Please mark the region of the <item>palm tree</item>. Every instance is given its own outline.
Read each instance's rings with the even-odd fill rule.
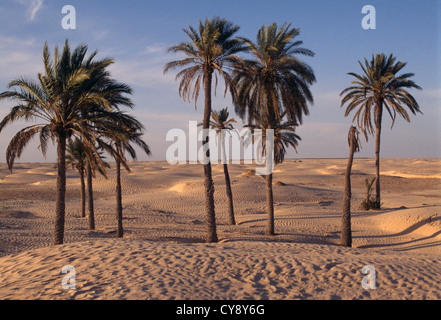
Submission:
[[[255,59],[242,61],[235,69],[234,78],[237,83],[237,98],[235,102],[236,113],[243,119],[248,115],[248,123],[252,126],[254,119],[259,119],[260,123],[266,123],[266,129],[274,129],[276,125],[282,123],[282,115],[286,115],[289,126],[297,125],[302,123],[303,115],[309,115],[308,104],[313,102],[313,97],[308,87],[316,80],[313,71],[310,66],[300,60],[296,55],[314,56],[313,52],[300,46],[304,42],[294,40],[300,33],[300,29],[292,28],[290,24],[284,24],[281,28],[275,23],[271,25],[262,26],[258,32],[256,44],[247,39],[241,38]],[[269,227],[267,233],[274,235],[272,195],[272,174],[267,174],[267,178]]]
[[[83,83],[82,90],[94,92],[105,98],[97,103],[100,109],[93,105],[83,104],[83,116],[88,113],[100,118],[100,126],[102,127],[103,123],[108,125],[109,121],[117,121],[119,114],[112,111],[119,111],[122,105],[133,109],[134,106],[131,100],[127,95],[131,95],[132,91],[131,87],[123,83],[119,83],[110,77],[110,72],[105,68],[114,61],[107,58],[96,62],[92,59],[97,55],[98,51],[94,51],[88,60],[83,63],[84,67],[91,72],[88,80]],[[93,187],[93,180],[96,176],[96,169],[107,178],[106,171],[110,166],[102,160],[100,154],[95,153],[95,161],[92,156],[87,164],[87,183],[89,222],[89,230],[95,230],[95,217]],[[96,128],[97,124],[92,124],[91,129],[95,131],[95,136],[99,136],[96,132]],[[113,127],[113,130],[118,130],[118,127]]]
[[[85,173],[87,160],[86,155],[86,149],[84,145],[80,139],[76,138],[76,139],[69,141],[66,151],[67,152],[66,157],[66,165],[71,166],[72,168],[77,170],[80,176],[81,188],[81,213],[80,217],[82,218],[86,217],[86,204]]]
[[[233,200],[231,185],[228,168],[228,159],[226,159],[225,140],[225,136],[227,132],[234,129],[232,123],[236,123],[236,120],[233,118],[229,118],[228,106],[218,112],[213,110],[212,114],[210,124],[211,129],[215,129],[220,136],[222,155],[222,160],[223,166],[226,185],[226,192],[228,200],[229,216],[229,224],[234,225],[236,224],[235,220]]]
[[[302,124],[303,115],[309,115],[308,104],[314,101],[309,86],[316,81],[314,73],[310,66],[300,60],[296,55],[314,56],[313,52],[300,46],[303,42],[294,40],[300,33],[300,29],[292,28],[290,24],[284,24],[281,28],[275,23],[271,25],[262,26],[258,32],[256,44],[247,39],[241,38],[253,56],[254,60],[244,60],[235,69],[234,78],[237,83],[237,97],[235,107],[236,112],[243,120],[248,112],[248,122],[250,123],[257,114],[265,115],[271,125],[276,117],[281,122],[281,114],[285,112],[289,121]]]
[[[44,123],[29,126],[19,131],[12,139],[7,150],[7,160],[10,171],[12,170],[15,158],[20,157],[23,150],[33,136],[40,134],[41,150],[45,156],[47,149],[47,141],[50,136],[57,144],[57,168],[58,172],[57,183],[55,227],[54,243],[59,244],[63,243],[65,214],[66,174],[65,165],[66,139],[74,133],[83,137],[85,141],[91,141],[84,124],[79,115],[79,106],[80,96],[77,90],[89,76],[89,72],[80,66],[73,66],[73,62],[77,62],[79,56],[84,54],[84,47],[80,46],[71,54],[67,41],[62,54],[58,56],[58,49],[56,48],[54,62],[50,61],[50,54],[46,43],[43,52],[43,59],[45,70],[45,75],[39,74],[38,82],[21,78],[9,82],[9,89],[16,88],[15,90],[6,91],[0,94],[0,99],[10,99],[18,102],[5,117],[0,124],[0,131],[8,124],[20,119],[31,120],[40,120]]]
[[[359,132],[356,127],[352,126],[349,131],[348,138],[349,150],[350,150],[347,167],[345,174],[345,181],[344,198],[343,205],[342,226],[342,230],[340,244],[343,246],[352,247],[351,217],[351,173],[354,155],[355,152],[359,152],[360,149]]]
[[[284,161],[287,151],[290,146],[296,151],[297,151],[298,142],[302,139],[295,133],[295,129],[298,124],[291,121],[285,121],[279,122],[279,120],[274,117],[273,122],[270,126],[267,119],[263,116],[256,115],[254,119],[254,124],[245,126],[252,129],[253,131],[257,129],[261,130],[262,134],[262,153],[267,157],[266,161],[273,161],[268,158],[271,155],[265,154],[267,149],[266,143],[268,142],[267,136],[271,129],[274,136],[272,143],[273,147],[272,153],[274,164],[279,164]],[[274,226],[274,203],[272,183],[273,183],[273,174],[272,171],[266,175],[267,205],[267,228],[266,235],[275,235]],[[284,112],[281,116],[282,120],[285,116]]]
[[[98,170],[102,175],[106,176],[106,168],[110,168],[107,162],[103,162],[101,152],[97,154],[88,149],[80,139],[76,138],[75,139],[71,139],[68,143],[66,151],[66,165],[71,166],[72,168],[77,170],[80,176],[81,188],[81,216],[82,218],[86,217],[86,192],[85,175],[89,166],[91,167],[92,174],[95,175],[95,170]],[[91,189],[88,185],[88,193]],[[89,218],[90,221],[94,219]]]
[[[357,120],[358,125],[366,130],[368,133],[376,136],[375,145],[376,189],[376,203],[379,208],[381,204],[380,173],[380,144],[382,125],[382,121],[384,109],[386,109],[392,120],[392,130],[397,114],[402,117],[408,122],[410,122],[410,118],[405,106],[413,114],[422,113],[416,100],[406,89],[411,88],[422,89],[415,82],[409,79],[415,75],[411,73],[398,74],[407,64],[398,60],[391,53],[388,57],[384,54],[375,54],[369,63],[365,57],[364,65],[359,61],[363,74],[347,73],[357,79],[352,82],[353,86],[347,88],[341,92],[340,96],[344,96],[341,103],[341,106],[348,104],[344,116],[348,116],[352,111],[356,110],[353,121]]]
[[[88,201],[88,218],[89,230],[95,230],[95,221],[94,200],[93,183],[93,179],[96,178],[96,170],[103,176],[107,179],[106,169],[110,168],[110,165],[104,161],[104,157],[102,154],[101,148],[97,147],[96,150],[98,151],[94,151],[87,149],[86,168],[86,173]],[[97,135],[95,131],[95,136]]]
[[[212,107],[212,90],[213,74],[215,79],[214,89],[216,89],[218,81],[218,75],[225,80],[225,95],[229,89],[234,100],[236,91],[234,81],[228,73],[240,59],[235,55],[244,50],[243,45],[236,39],[231,38],[240,28],[223,18],[215,17],[198,23],[200,28],[196,29],[190,26],[183,30],[191,41],[178,44],[169,48],[169,52],[185,54],[185,58],[167,63],[164,68],[164,73],[176,68],[185,68],[177,74],[176,79],[181,79],[179,90],[180,97],[186,101],[194,98],[196,107],[201,86],[204,90],[204,104],[203,131],[208,132]],[[214,200],[214,188],[210,158],[208,133],[204,139],[203,144],[207,161],[204,166],[205,206],[207,230],[207,242],[217,242],[216,222]]]
[[[114,61],[110,59],[103,59],[93,63],[95,52],[85,61],[90,65],[87,69],[84,63],[87,52],[87,46],[81,44],[72,53],[67,40],[61,54],[56,46],[53,62],[46,42],[43,52],[44,74],[38,74],[38,81],[21,78],[9,82],[9,90],[0,94],[0,100],[7,99],[13,100],[17,103],[0,123],[0,132],[10,123],[19,120],[41,122],[27,127],[19,131],[12,139],[8,147],[6,156],[9,169],[12,170],[16,157],[20,157],[24,148],[34,136],[39,135],[41,151],[46,156],[49,138],[56,142],[57,148],[57,183],[55,221],[54,245],[62,244],[64,237],[66,185],[66,142],[73,136],[80,138],[88,149],[96,151],[93,141],[95,140],[93,126],[103,119],[99,115],[102,110],[112,106],[113,102],[108,99],[105,90],[101,87],[91,86],[89,81],[93,72],[104,69]]]
[[[123,165],[128,172],[131,172],[125,154],[128,153],[133,160],[137,160],[137,155],[136,151],[132,145],[132,142],[148,155],[151,154],[150,148],[142,139],[144,127],[140,122],[133,117],[122,112],[115,112],[117,121],[113,121],[113,119],[109,117],[110,122],[101,128],[97,128],[97,132],[100,132],[100,138],[98,141],[101,147],[108,152],[115,159],[116,167],[116,209],[117,231],[117,237],[122,238],[124,233],[123,228],[122,186],[121,185],[121,165]],[[107,138],[107,142],[101,138]]]

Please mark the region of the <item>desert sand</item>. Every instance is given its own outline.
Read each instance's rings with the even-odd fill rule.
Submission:
[[[89,232],[87,218],[80,218],[79,176],[73,171],[68,171],[67,212],[65,245],[52,246],[56,175],[52,163],[17,164],[11,174],[4,163],[0,167],[0,299],[256,299],[441,299],[441,159],[382,159],[382,211],[363,211],[358,207],[365,195],[365,179],[374,177],[374,161],[370,159],[355,159],[352,178],[352,224],[354,248],[339,247],[344,174],[347,159],[296,159],[278,165],[274,174],[275,223],[276,237],[264,236],[266,219],[265,180],[253,174],[254,165],[229,165],[237,225],[227,226],[227,205],[222,164],[213,166],[219,244],[203,244],[205,236],[202,165],[170,165],[166,162],[131,162],[132,173],[123,172],[124,239],[116,239],[114,169],[109,170],[109,180],[99,176],[94,183],[97,230]],[[76,273],[76,290],[67,290],[62,287],[62,267],[72,265]],[[361,271],[368,264],[376,270],[376,289],[363,289],[362,282],[367,275]]]

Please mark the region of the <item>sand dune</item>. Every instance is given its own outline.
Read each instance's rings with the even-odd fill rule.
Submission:
[[[26,299],[185,299],[193,300],[206,299],[226,300],[237,299],[436,299],[441,298],[441,267],[437,258],[424,255],[391,252],[387,254],[370,250],[350,249],[333,246],[287,243],[239,241],[227,241],[215,245],[199,244],[178,244],[131,240],[98,240],[30,251],[15,256],[0,258],[1,269],[0,278],[1,283],[0,298],[5,299],[20,297]],[[375,290],[363,289],[362,282],[365,275],[361,271],[366,264],[374,265],[378,275]],[[76,290],[64,290],[61,284],[64,275],[60,272],[65,265],[75,266],[76,276]]]
[[[99,176],[94,182],[97,231],[88,231],[87,219],[79,218],[79,181],[75,172],[69,170],[65,246],[51,247],[55,200],[55,180],[53,164],[18,164],[13,173],[9,173],[5,165],[0,165],[0,200],[0,299],[326,299],[440,299],[441,207],[441,159],[384,159],[382,163],[383,210],[376,212],[361,211],[358,206],[364,197],[364,179],[374,177],[374,162],[370,159],[356,159],[354,163],[352,214],[354,249],[337,246],[339,240],[345,159],[304,159],[288,160],[277,167],[274,176],[275,225],[277,236],[270,237],[264,235],[266,219],[266,192],[264,178],[255,175],[254,167],[247,165],[229,165],[234,197],[237,226],[227,226],[227,206],[222,165],[213,166],[219,244],[203,244],[205,236],[202,166],[196,165],[171,166],[164,162],[132,162],[132,174],[122,173],[125,236],[124,240],[113,238],[116,227],[114,216],[115,198],[114,170],[109,170],[109,180]],[[77,290],[67,291],[61,287],[61,268],[67,264],[75,266],[77,274]],[[362,268],[368,264],[374,266],[378,274],[376,290],[364,290],[361,285],[363,277]]]

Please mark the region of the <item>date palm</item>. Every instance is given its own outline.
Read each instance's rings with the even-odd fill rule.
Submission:
[[[225,136],[227,132],[234,129],[232,123],[236,123],[236,120],[233,118],[229,118],[228,107],[224,108],[219,111],[213,111],[212,114],[210,124],[210,128],[215,130],[220,137],[222,156],[222,160],[223,166],[226,185],[226,192],[228,200],[229,216],[229,224],[234,225],[236,224],[235,220],[233,198],[228,168],[228,159],[226,158],[225,141]]]
[[[9,169],[12,170],[16,158],[21,156],[23,150],[34,136],[39,136],[41,152],[46,155],[49,139],[55,142],[57,147],[57,172],[54,245],[62,244],[64,237],[66,186],[66,141],[75,135],[81,139],[87,148],[97,152],[93,142],[95,140],[93,126],[103,119],[98,116],[104,108],[111,108],[112,104],[102,89],[91,85],[89,81],[94,70],[102,70],[112,63],[111,59],[104,59],[94,62],[95,52],[86,61],[87,46],[81,44],[72,53],[67,40],[61,54],[56,46],[54,56],[52,60],[46,43],[43,52],[44,74],[38,74],[38,81],[21,78],[9,82],[9,90],[0,94],[0,100],[9,99],[17,103],[0,123],[0,132],[9,124],[19,120],[32,121],[36,123],[19,131],[12,139],[7,149],[6,157]],[[90,66],[85,68],[85,62]]]
[[[77,170],[80,176],[81,192],[81,212],[80,217],[82,218],[86,217],[86,197],[85,178],[85,174],[87,163],[87,158],[86,149],[84,145],[80,139],[76,138],[76,139],[69,141],[66,151],[66,165],[71,167],[76,170]]]
[[[118,115],[115,111],[119,111],[121,106],[133,108],[134,106],[131,100],[128,96],[132,94],[132,90],[128,85],[118,82],[110,77],[110,73],[106,67],[114,61],[108,58],[96,61],[92,60],[97,54],[96,50],[88,60],[83,62],[84,68],[90,71],[90,76],[88,80],[84,82],[81,90],[87,92],[92,92],[103,98],[102,100],[97,102],[97,105],[83,103],[82,117],[87,118],[87,114],[91,114],[94,117],[100,120],[100,123],[96,122],[90,126],[94,132],[94,136],[100,136],[96,132],[96,125],[103,127],[103,123],[109,125],[109,121],[118,121]],[[94,157],[90,157],[91,161],[88,161],[86,170],[87,180],[89,230],[95,230],[95,214],[94,205],[93,180],[96,176],[96,170],[106,177],[106,168],[111,167],[101,159],[100,154],[93,152]]]
[[[282,119],[285,115],[290,126],[301,124],[304,115],[309,115],[308,104],[313,103],[313,98],[309,88],[316,80],[312,68],[297,57],[298,54],[311,57],[315,54],[307,49],[300,47],[304,42],[295,39],[300,33],[300,29],[292,28],[290,24],[285,24],[280,27],[275,23],[271,25],[262,26],[258,32],[256,43],[244,38],[240,38],[247,47],[253,58],[242,61],[235,69],[234,78],[237,84],[237,98],[235,102],[235,111],[243,120],[248,114],[248,122],[251,126],[257,118],[259,125],[266,124],[266,129],[275,129],[275,126],[284,123]],[[267,195],[269,223],[267,234],[274,234],[274,212],[272,196],[272,173],[266,176],[268,193]],[[283,154],[275,152],[276,162],[284,158],[276,159]]]
[[[85,175],[87,171],[88,166],[90,165],[92,169],[92,175],[95,175],[94,171],[97,169],[102,175],[106,176],[105,169],[110,167],[107,163],[103,161],[101,152],[97,154],[88,149],[82,141],[78,138],[74,138],[69,141],[67,146],[66,153],[66,165],[71,167],[76,170],[77,170],[80,176],[81,192],[81,216],[82,218],[86,217],[86,190]],[[90,192],[91,188],[88,185],[88,191]]]
[[[298,142],[302,139],[295,133],[295,129],[298,125],[297,123],[290,121],[284,121],[280,122],[277,118],[273,118],[273,123],[269,124],[267,119],[264,116],[258,115],[254,119],[254,124],[245,126],[251,128],[254,133],[257,128],[262,131],[262,155],[266,156],[267,166],[269,160],[269,166],[279,164],[283,162],[287,153],[287,149],[290,147],[297,151]],[[273,181],[273,175],[272,170],[266,174],[267,206],[267,235],[275,235],[274,220],[274,210]],[[273,141],[268,140],[272,137],[268,136],[271,131],[273,135]],[[285,116],[284,113],[281,116],[282,120]],[[273,154],[268,154],[269,151]],[[270,142],[269,146],[266,145]]]
[[[351,216],[351,199],[352,195],[351,190],[351,174],[353,161],[354,157],[354,153],[359,152],[361,147],[359,137],[359,132],[355,126],[351,126],[348,135],[349,155],[347,167],[345,174],[345,180],[344,197],[343,204],[342,225],[342,229],[340,243],[343,246],[351,247],[352,245]]]
[[[236,39],[231,38],[239,29],[239,27],[224,19],[215,16],[214,18],[199,22],[199,27],[196,29],[191,26],[183,30],[191,41],[181,43],[169,48],[169,52],[185,54],[184,59],[168,62],[164,68],[164,73],[177,68],[184,68],[177,74],[176,79],[180,79],[179,94],[185,101],[195,100],[196,107],[200,89],[204,89],[204,105],[203,128],[205,133],[209,129],[212,104],[213,75],[215,80],[214,84],[215,94],[219,76],[225,81],[225,96],[229,89],[235,99],[235,84],[229,72],[240,59],[235,55],[244,50],[243,45]],[[212,178],[212,171],[210,162],[209,139],[208,134],[204,136],[203,145],[207,161],[204,166],[205,206],[207,230],[207,242],[217,242],[216,222],[214,200],[214,186]]]
[[[290,24],[285,24],[279,28],[277,24],[262,26],[258,32],[256,43],[244,38],[240,38],[247,47],[254,59],[244,60],[235,67],[234,78],[237,83],[237,97],[235,105],[235,111],[243,120],[248,113],[248,120],[249,124],[258,115],[265,115],[270,126],[276,118],[281,121],[281,114],[286,113],[288,121],[302,124],[303,115],[309,115],[308,104],[313,104],[313,97],[309,88],[316,80],[312,68],[296,56],[301,55],[311,57],[315,54],[310,50],[300,47],[304,42],[295,39],[300,33],[300,29],[292,28]]]
[[[351,81],[352,86],[347,88],[341,92],[340,96],[343,96],[341,103],[342,108],[347,103],[345,117],[355,110],[353,121],[357,121],[358,125],[370,134],[375,135],[376,197],[376,203],[378,207],[381,203],[380,172],[380,146],[383,114],[386,109],[392,120],[392,130],[397,114],[410,123],[409,111],[413,114],[422,113],[419,105],[415,99],[407,90],[412,88],[421,89],[415,82],[409,79],[415,75],[411,73],[398,74],[407,64],[398,60],[391,53],[388,57],[384,54],[375,54],[369,62],[365,57],[364,65],[359,60],[359,64],[363,72],[361,75],[354,73],[347,73],[357,79]]]
[[[123,166],[128,172],[132,172],[127,162],[126,153],[128,153],[133,160],[137,160],[137,154],[132,144],[137,146],[149,156],[151,153],[149,146],[144,142],[142,138],[144,127],[140,122],[133,117],[122,112],[115,112],[113,117],[109,117],[109,122],[100,128],[95,128],[100,135],[99,142],[100,146],[110,154],[115,159],[116,169],[116,209],[117,231],[117,237],[122,238],[124,233],[123,228],[122,186],[121,183],[121,166]]]

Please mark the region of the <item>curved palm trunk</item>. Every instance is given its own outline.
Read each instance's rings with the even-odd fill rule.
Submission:
[[[123,217],[122,198],[121,177],[121,162],[117,160],[116,161],[116,207],[117,229],[117,237],[122,239],[123,235]]]
[[[341,235],[341,239],[340,244],[343,246],[351,247],[352,245],[351,217],[351,173],[354,155],[355,149],[355,143],[354,138],[355,137],[351,136],[350,145],[350,152],[346,171],[345,176],[345,184],[343,205],[342,224]]]
[[[224,173],[226,185],[226,192],[228,201],[229,215],[229,224],[231,225],[236,225],[234,213],[233,196],[232,192],[231,185],[228,168],[228,161],[226,158],[225,141],[224,137],[224,133],[222,130],[220,134],[222,153],[222,157]]]
[[[80,175],[81,187],[81,218],[85,218],[86,216],[86,198],[85,181],[84,172],[84,168],[83,168],[79,170]]]
[[[381,203],[381,195],[380,174],[380,150],[381,136],[382,116],[383,108],[383,104],[380,100],[379,105],[377,112],[376,130],[375,151],[375,155],[376,177],[376,202],[379,209],[379,207]]]
[[[219,241],[218,240],[216,229],[215,204],[214,203],[214,184],[212,179],[212,175],[211,160],[206,164],[204,164],[204,175],[205,197],[205,209],[206,215],[207,235],[206,242],[210,243]],[[204,73],[205,106],[204,109],[203,130],[207,130],[209,129],[211,113],[211,92],[212,74],[208,69]],[[210,144],[209,143],[209,138],[208,133],[206,138],[203,142],[203,145]],[[209,159],[210,153],[209,146],[207,145],[207,150],[206,154]]]
[[[87,171],[87,183],[88,199],[89,219],[89,230],[95,230],[95,225],[94,208],[93,189],[93,185],[92,181],[93,179],[92,170],[90,164],[88,164]]]
[[[267,201],[267,230],[266,234],[269,235],[275,235],[274,228],[274,208],[273,193],[272,182],[273,178],[273,174],[271,173],[266,176]]]
[[[228,169],[228,165],[226,164],[223,165],[224,169],[224,172],[226,184],[226,192],[228,200],[229,212],[229,223],[230,225],[234,225],[236,224],[235,219],[234,212],[233,197],[232,192],[230,179]]]
[[[64,237],[65,219],[65,209],[66,187],[66,136],[64,132],[60,132],[58,136],[57,153],[57,163],[58,173],[56,186],[57,186],[56,202],[55,223],[54,245],[58,245],[63,244]]]

